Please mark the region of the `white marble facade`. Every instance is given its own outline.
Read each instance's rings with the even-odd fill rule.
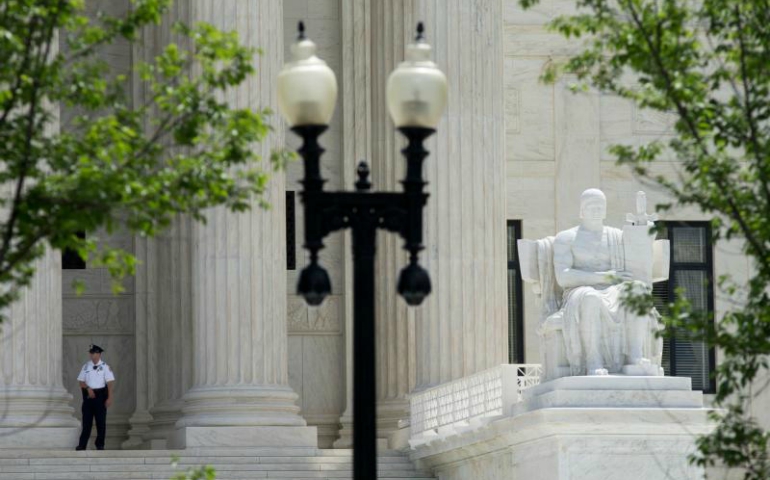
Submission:
[[[357,161],[371,161],[375,188],[398,188],[403,165],[398,150],[402,144],[384,109],[384,83],[390,70],[400,61],[415,22],[424,19],[437,64],[447,73],[451,90],[448,110],[429,146],[426,174],[430,182],[423,261],[433,278],[434,293],[419,310],[408,309],[395,292],[396,275],[404,262],[399,240],[378,237],[378,391],[381,433],[391,436],[391,446],[399,446],[398,431],[408,416],[407,394],[497,365],[507,360],[505,219],[522,220],[523,238],[542,238],[573,225],[579,216],[576,200],[585,188],[601,188],[608,198],[607,222],[618,226],[634,205],[638,183],[627,170],[616,167],[605,148],[614,143],[636,144],[669,134],[671,118],[638,110],[623,100],[593,92],[576,95],[568,91],[569,78],[548,86],[537,81],[546,64],[575,52],[579,46],[545,30],[545,21],[573,10],[573,0],[548,0],[524,13],[514,0],[178,0],[168,18],[203,20],[240,31],[249,42],[265,41],[267,67],[258,74],[271,75],[287,53],[298,21],[303,19],[320,55],[336,73],[340,92],[336,113],[322,142],[327,151],[322,164],[327,188],[351,188]],[[215,288],[195,262],[215,262],[194,246],[213,239],[181,217],[172,229],[156,240],[135,239],[121,232],[99,237],[134,251],[143,263],[122,294],[112,296],[106,271],[91,268],[62,272],[62,377],[64,387],[74,395],[73,410],[79,413],[80,399],[74,379],[90,342],[102,345],[118,379],[115,403],[109,415],[108,448],[163,448],[186,414],[200,420],[189,389],[205,387],[211,379],[197,375],[210,364],[198,358],[200,348],[217,346],[192,333],[208,320],[196,317],[193,310],[211,300],[206,288]],[[296,270],[286,270],[273,261],[259,264],[285,285],[262,287],[260,301],[269,305],[254,322],[285,332],[284,343],[253,351],[264,356],[270,376],[253,381],[282,385],[283,401],[296,395],[299,422],[316,428],[319,447],[350,446],[350,347],[352,271],[349,240],[343,233],[328,238],[320,260],[330,273],[333,293],[320,308],[309,308],[294,292],[297,276],[307,261],[302,246],[302,208],[296,196]],[[275,184],[273,213],[253,220],[275,236],[259,245],[283,258],[284,209],[282,191],[300,191],[301,165],[296,161]],[[122,70],[173,38],[167,27],[146,30],[143,45],[116,45],[104,54]],[[714,252],[715,277],[725,272],[745,280],[750,268],[736,241],[718,245]],[[532,363],[540,358],[537,324],[540,314],[536,297],[525,288],[525,360]],[[708,218],[695,210],[668,211],[664,220],[702,220]],[[298,147],[298,139],[279,126],[275,141]],[[99,0],[115,12],[128,7],[128,0]],[[86,293],[77,297],[70,286],[73,279],[84,280]],[[728,299],[715,295],[717,315],[729,307]],[[213,365],[244,360],[237,354],[209,362]],[[651,207],[664,199],[657,192],[648,191]],[[127,86],[136,100],[145,94],[135,84]],[[284,426],[296,412],[285,404],[283,421]],[[229,323],[245,329],[239,318],[228,318]],[[269,94],[250,97],[269,104]],[[673,166],[665,162],[656,167],[665,172]],[[221,215],[223,225],[235,220]]]

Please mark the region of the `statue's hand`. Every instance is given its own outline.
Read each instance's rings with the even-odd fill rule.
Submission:
[[[611,283],[615,284],[633,280],[633,275],[629,272],[625,271],[621,271],[609,270],[610,271],[598,272],[597,273],[602,279],[602,283]]]

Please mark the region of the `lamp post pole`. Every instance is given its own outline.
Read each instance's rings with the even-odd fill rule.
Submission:
[[[330,192],[322,190],[323,179],[319,175],[318,163],[323,149],[317,144],[317,137],[325,129],[317,126],[299,126],[291,129],[304,139],[300,151],[305,165],[304,190],[301,194],[305,215],[305,246],[310,252],[311,264],[301,273],[298,290],[311,305],[319,304],[330,291],[328,276],[317,261],[323,238],[334,231],[351,228],[353,241],[354,283],[353,356],[354,479],[376,479],[376,358],[374,292],[375,285],[374,268],[377,229],[383,229],[397,233],[406,241],[405,247],[410,253],[410,262],[400,276],[398,288],[409,304],[418,305],[430,292],[430,282],[427,272],[417,264],[417,255],[422,248],[422,214],[429,194],[422,192],[425,184],[421,176],[421,163],[427,155],[421,142],[435,131],[427,128],[414,128],[400,129],[409,138],[409,146],[402,151],[409,162],[403,192],[370,192],[369,169],[363,161],[359,165],[355,192]]]
[[[422,143],[434,133],[446,100],[446,78],[427,57],[431,50],[422,37],[422,24],[418,25],[417,43],[408,46],[406,61],[390,76],[388,90],[391,114],[399,130],[409,142],[402,151],[408,165],[401,192],[370,192],[369,167],[363,161],[358,165],[355,191],[323,191],[324,180],[320,174],[320,158],[324,151],[317,139],[327,128],[336,96],[336,82],[330,69],[314,55],[315,45],[304,37],[304,26],[300,23],[299,40],[293,47],[295,58],[279,76],[279,107],[303,143],[298,151],[304,162],[303,190],[300,195],[304,206],[305,232],[305,248],[310,252],[310,263],[300,274],[297,290],[310,305],[319,305],[332,290],[328,273],[318,264],[318,253],[323,247],[323,239],[333,232],[348,228],[352,229],[354,273],[353,366],[354,480],[375,480],[377,475],[376,434],[376,357],[374,291],[375,287],[374,266],[377,230],[382,229],[399,234],[405,241],[404,247],[409,253],[408,265],[401,271],[396,289],[409,305],[416,306],[431,292],[430,276],[418,263],[418,254],[422,248],[423,211],[428,199],[422,174],[422,163],[428,154]]]

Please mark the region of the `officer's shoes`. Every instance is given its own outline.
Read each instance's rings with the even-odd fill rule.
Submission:
[[[104,450],[104,447],[97,447],[97,450]]]
[[[79,446],[74,450],[78,451],[82,451],[87,449],[84,447]]]

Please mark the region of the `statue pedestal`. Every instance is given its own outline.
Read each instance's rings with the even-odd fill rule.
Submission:
[[[583,376],[565,377],[534,386],[523,392],[523,401],[513,406],[514,415],[546,408],[694,408],[699,409],[703,407],[703,392],[691,390],[691,379],[682,377],[642,377],[606,375],[608,376]]]
[[[664,369],[654,364],[648,363],[649,364],[633,365],[624,365],[622,368],[622,374],[628,376],[645,376],[643,377],[652,376],[664,376]]]
[[[703,408],[702,392],[692,392],[688,378],[605,376],[601,377],[566,377],[535,386],[524,392],[522,401],[515,405],[507,415],[480,428],[417,447],[411,456],[421,468],[432,468],[442,480],[481,479],[598,480],[619,478],[625,480],[702,479],[704,474],[702,469],[689,464],[687,457],[695,448],[695,437],[710,431],[711,426],[707,418],[708,409]]]

